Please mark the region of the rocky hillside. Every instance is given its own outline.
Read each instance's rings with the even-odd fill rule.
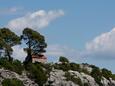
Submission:
[[[17,60],[12,61],[14,62],[9,62],[7,59],[3,58],[0,59],[0,86],[115,86],[115,75],[110,71],[104,68],[103,69],[99,69],[99,68],[93,65],[85,64],[81,64],[73,63],[69,62],[66,58],[60,56],[59,63],[48,63],[44,64],[38,63],[34,63],[26,64],[26,65]]]
[[[6,81],[7,79],[7,81],[10,80],[16,80],[23,83],[22,84],[22,85],[27,86],[37,86],[39,85],[27,77],[25,73],[24,73],[21,75],[18,74],[12,71],[8,70],[6,70],[2,68],[1,70],[0,68],[0,86],[3,86],[1,85],[5,83],[2,83]],[[8,85],[7,84],[6,82],[6,85],[7,86],[10,86]],[[20,85],[21,85],[21,84],[20,83]],[[4,86],[5,86],[5,85],[4,85]]]
[[[107,77],[102,74],[103,75],[98,75],[98,72],[97,74],[96,73],[96,70],[94,74],[90,74],[92,73],[94,69],[93,70],[90,66],[89,68],[88,65],[80,65],[82,66],[86,66],[82,69],[84,70],[85,67],[85,71],[80,71],[82,72],[76,70],[75,72],[75,70],[71,70],[65,71],[57,69],[53,69],[50,73],[50,78],[49,76],[48,81],[52,83],[51,85],[54,86],[115,86],[115,80],[113,79],[111,78],[113,77]],[[94,76],[95,75],[96,74],[96,75],[97,76]]]

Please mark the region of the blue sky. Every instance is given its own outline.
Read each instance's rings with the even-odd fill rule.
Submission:
[[[0,20],[1,18],[0,25],[1,27],[5,26],[9,26],[13,28],[11,21],[15,22],[15,19],[20,18],[25,17],[26,14],[30,15],[33,13],[38,12],[41,10],[45,12],[45,19],[47,16],[49,11],[52,11],[54,16],[53,19],[48,21],[48,25],[46,25],[42,27],[39,28],[42,28],[37,30],[44,35],[45,35],[46,39],[47,42],[50,47],[48,47],[48,48],[50,55],[48,53],[49,59],[49,60],[53,61],[56,59],[55,56],[64,55],[68,57],[72,57],[72,61],[81,62],[86,62],[90,64],[94,64],[100,67],[105,67],[111,70],[115,73],[114,64],[115,66],[115,56],[114,51],[115,49],[113,44],[115,39],[113,39],[115,35],[113,28],[115,27],[115,9],[114,11],[115,5],[114,6],[115,1],[113,0],[85,0],[36,0],[0,0]],[[52,52],[53,49],[56,52]],[[17,30],[15,26],[15,31]],[[70,51],[68,50],[66,49],[70,49]],[[25,19],[28,17],[24,18]]]

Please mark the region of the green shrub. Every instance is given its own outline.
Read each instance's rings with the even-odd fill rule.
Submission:
[[[94,68],[99,68],[94,65],[89,65],[89,67]]]
[[[112,72],[104,68],[103,70],[102,68],[102,75],[109,80],[110,77],[112,77]]]
[[[17,79],[5,79],[4,81],[3,79],[2,86],[24,86],[22,81],[21,81]]]
[[[79,71],[80,73],[81,70],[80,65],[75,63],[70,63],[70,69],[74,71]]]
[[[70,70],[70,64],[68,63],[64,63],[60,64],[55,64],[52,66],[56,69],[57,69],[61,70],[66,71]]]
[[[62,63],[64,64],[60,64],[59,67],[61,70],[66,71],[70,70],[70,64]]]
[[[52,67],[54,66],[51,63],[46,63],[47,64],[39,63],[41,65],[41,67],[45,68],[47,74],[49,74],[52,71]],[[37,63],[38,64],[38,63]]]
[[[56,64],[53,64],[54,69],[60,69],[59,64],[55,63]]]
[[[72,75],[68,72],[66,72],[65,75],[67,81],[72,81],[74,83],[80,85],[78,86],[83,86],[81,79],[78,77],[74,77],[76,76]]]
[[[82,86],[91,86],[87,83],[83,83],[85,84]]]
[[[65,57],[61,56],[59,59],[59,62],[65,63],[69,63],[69,60]]]
[[[11,61],[13,62],[10,61],[6,58],[0,58],[0,66],[5,68],[5,69],[13,71],[19,74],[22,74],[22,72],[24,69],[24,68],[21,62],[17,60]]]
[[[86,74],[90,75],[89,71],[87,69],[83,68],[82,70],[81,68],[81,72],[82,72]]]
[[[65,76],[67,81],[71,81],[72,76],[71,75],[69,72],[65,72]]]
[[[114,80],[115,80],[115,74],[112,74],[111,78]]]
[[[22,72],[24,69],[23,65],[22,64],[19,60],[14,60],[12,63],[13,67],[12,71],[13,71],[19,74],[22,74]]]
[[[93,67],[93,69],[91,73],[91,76],[94,77],[95,81],[100,85],[98,86],[102,86],[101,80],[102,78],[102,74],[99,68],[97,67]]]
[[[43,86],[44,82],[45,84],[47,80],[47,74],[40,65],[41,64],[35,64],[29,63],[31,64],[26,65],[26,70],[29,72],[28,77],[32,79],[37,83],[40,85],[38,86]]]

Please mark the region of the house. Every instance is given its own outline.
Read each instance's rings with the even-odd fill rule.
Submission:
[[[32,63],[38,62],[42,63],[46,63],[47,61],[47,57],[46,57],[42,54],[33,54],[32,57]]]

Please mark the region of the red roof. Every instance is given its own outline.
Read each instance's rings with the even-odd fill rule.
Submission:
[[[46,59],[48,58],[43,55],[32,55],[32,58],[42,59]]]

